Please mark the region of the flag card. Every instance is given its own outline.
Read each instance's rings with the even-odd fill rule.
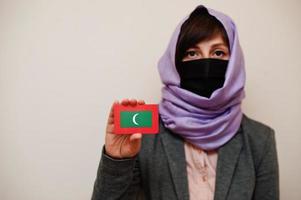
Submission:
[[[114,133],[117,134],[131,134],[135,133],[150,134],[157,134],[159,130],[159,126],[158,105],[156,104],[150,104],[131,106],[124,106],[120,104],[115,104],[113,109],[114,115]]]

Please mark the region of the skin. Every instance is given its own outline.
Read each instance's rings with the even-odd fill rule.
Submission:
[[[119,104],[119,102],[115,101],[111,107],[110,112],[107,123],[106,129],[105,144],[105,148],[106,154],[114,158],[126,158],[133,157],[140,151],[141,145],[142,134],[140,133],[131,134],[123,135],[118,135],[113,133],[114,127],[114,117],[113,108],[114,104]],[[142,105],[146,103],[142,100],[131,99],[131,100],[127,99],[123,99],[120,104],[124,105],[125,106],[131,106]]]
[[[190,48],[185,52],[185,56],[183,57],[182,61],[187,61],[205,58],[212,58],[225,60],[229,60],[230,56],[230,53],[226,43],[223,39],[220,33],[207,40],[199,42],[195,46]]]
[[[105,148],[106,154],[114,158],[127,158],[134,157],[140,151],[141,147],[142,134],[140,133],[122,135],[118,135],[113,133],[114,127],[114,117],[113,108],[114,104],[121,104],[125,106],[131,106],[142,105],[146,103],[142,100],[130,99],[123,99],[121,102],[115,101],[111,107],[107,122],[106,130],[105,143]],[[184,57],[181,61],[186,61],[199,59],[206,58],[213,58],[217,59],[228,60],[230,56],[230,53],[226,43],[220,34],[219,34],[207,40],[199,42],[193,47],[189,48],[186,52]]]

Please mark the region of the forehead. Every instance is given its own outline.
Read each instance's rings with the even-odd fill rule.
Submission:
[[[217,34],[213,36],[212,37],[205,40],[203,40],[197,43],[190,48],[197,48],[205,46],[223,46],[227,47],[227,43],[226,42],[222,36],[222,34]]]

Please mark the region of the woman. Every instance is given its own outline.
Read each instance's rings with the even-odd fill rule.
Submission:
[[[159,105],[160,121],[160,132],[156,135],[143,135],[139,133],[130,135],[116,135],[112,133],[114,125],[112,109],[109,117],[106,132],[105,146],[104,146],[92,197],[93,200],[108,199],[127,199],[200,200],[245,200],[249,199],[262,200],[279,200],[279,185],[277,151],[273,129],[244,115],[241,110],[241,104],[244,94],[245,75],[243,54],[240,47],[234,22],[228,16],[203,6],[199,6],[178,25],[171,39],[167,49],[158,64],[161,79],[164,84],[162,91],[162,100]],[[145,102],[125,99],[120,103],[127,106],[139,105]]]

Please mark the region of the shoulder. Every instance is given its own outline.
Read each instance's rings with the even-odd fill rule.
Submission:
[[[263,123],[253,119],[249,117],[244,114],[243,117],[241,124],[242,132],[244,137],[244,141],[245,147],[246,148],[252,152],[255,164],[255,165],[259,164],[267,151],[272,148],[276,148],[275,145],[275,134],[274,129],[267,125]]]
[[[274,130],[270,126],[258,121],[251,118],[244,114],[242,120],[241,125],[245,136],[249,138],[248,139],[255,144],[259,145],[266,142],[264,141],[274,136]]]

